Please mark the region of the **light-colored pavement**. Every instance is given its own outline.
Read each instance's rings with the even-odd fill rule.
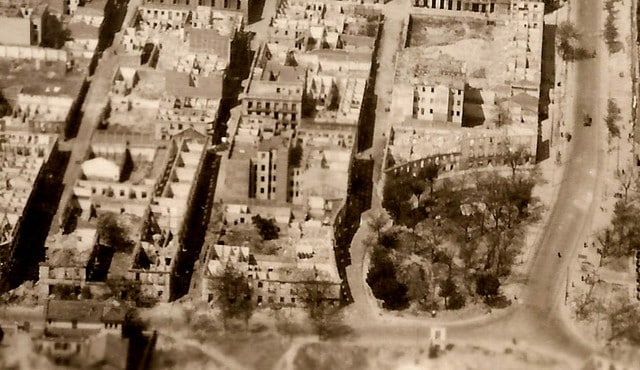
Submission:
[[[68,166],[64,175],[63,182],[64,188],[57,212],[52,222],[50,233],[55,233],[61,226],[65,210],[73,196],[73,187],[81,171],[80,165],[86,158],[88,154],[91,138],[101,119],[102,114],[108,103],[108,94],[111,88],[112,79],[119,64],[118,58],[113,52],[113,46],[105,50],[91,79],[90,86],[81,109],[82,116],[76,137],[72,139],[72,148]],[[128,24],[132,19],[141,0],[129,0],[127,12],[123,24]],[[114,39],[114,45],[118,45],[121,36],[119,33]]]
[[[354,315],[350,320],[356,320],[360,322],[368,322],[370,318],[377,315],[379,311],[365,281],[366,267],[365,269],[367,247],[365,240],[370,233],[366,220],[368,215],[385,212],[381,205],[381,191],[376,187],[380,183],[383,154],[386,142],[386,133],[388,129],[389,115],[385,110],[391,100],[391,93],[394,80],[395,68],[395,53],[404,45],[399,45],[398,40],[405,26],[405,21],[410,11],[410,2],[406,0],[397,0],[386,4],[383,8],[385,18],[376,60],[379,64],[376,80],[375,93],[377,97],[376,116],[372,147],[368,149],[374,160],[373,191],[370,211],[363,214],[361,226],[353,237],[350,250],[351,256],[351,264],[345,269],[349,286],[354,302],[348,311]]]
[[[566,122],[573,126],[571,152],[565,153],[566,165],[558,191],[557,201],[550,214],[548,223],[533,258],[527,287],[521,304],[513,307],[502,315],[477,321],[448,326],[448,335],[451,339],[484,341],[507,340],[511,338],[526,339],[531,345],[549,348],[577,358],[585,358],[593,349],[592,344],[579,336],[566,320],[564,303],[569,262],[582,244],[591,224],[592,216],[599,205],[599,194],[603,186],[605,150],[604,146],[606,130],[602,120],[607,97],[601,90],[601,78],[606,67],[606,52],[597,34],[585,35],[587,44],[598,45],[598,57],[577,63],[569,72],[576,88],[571,100],[573,104],[573,117],[580,117],[584,109],[595,119],[593,127],[584,127],[581,122]],[[355,324],[361,336],[387,338],[408,336],[415,337],[416,330],[429,329],[430,323],[397,318],[393,320],[374,314],[363,319],[364,325]],[[365,304],[356,301],[367,297],[363,279],[362,264],[364,253],[363,237],[357,234],[351,247],[353,268],[346,270],[356,307],[371,315],[373,311],[367,309]],[[602,3],[598,0],[572,0],[573,21],[581,29],[600,29],[602,24]],[[374,190],[373,213],[379,206],[379,198]],[[385,50],[381,48],[379,61],[382,67],[385,62]],[[376,129],[387,126],[376,119]],[[386,5],[396,9],[401,7],[393,2]],[[382,45],[386,45],[388,41],[383,31]],[[381,84],[392,82],[379,80],[381,88],[391,86]],[[374,148],[374,158],[381,159]],[[389,26],[391,19],[387,18],[385,27]],[[376,162],[378,171],[381,163]],[[380,120],[387,120],[382,114]]]

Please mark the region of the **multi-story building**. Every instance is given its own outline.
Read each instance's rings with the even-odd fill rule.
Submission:
[[[272,117],[285,128],[295,128],[302,116],[302,104],[305,87],[306,72],[303,68],[287,65],[282,61],[269,58],[268,47],[261,50],[265,57],[258,57],[258,64],[251,73],[241,97],[242,101],[243,114]]]
[[[223,75],[201,76],[193,73],[184,73],[172,71],[167,71],[165,75],[165,91],[159,107],[155,129],[157,139],[165,140],[182,131],[190,128],[204,135],[213,129],[213,125],[216,119],[222,95]]]
[[[209,247],[206,254],[207,262],[202,285],[202,298],[211,301],[215,298],[215,293],[212,287],[212,282],[221,275],[228,263],[246,276],[249,282],[252,300],[258,305],[281,306],[298,306],[304,303],[306,291],[310,284],[318,284],[322,286],[324,299],[334,301],[340,299],[340,287],[341,281],[336,267],[333,249],[333,233],[331,227],[322,225],[317,221],[300,222],[301,235],[296,236],[292,245],[288,245],[282,253],[277,255],[267,255],[252,253],[249,247],[216,244]]]
[[[122,329],[128,308],[117,302],[74,301],[48,300],[45,307],[44,333],[33,340],[37,351],[44,354],[57,364],[85,368],[92,368],[96,366],[112,369],[126,369],[129,346],[129,339],[122,336]]]
[[[62,133],[72,113],[77,107],[79,95],[86,81],[84,71],[81,71],[80,62],[77,66],[63,61],[46,61],[21,59],[13,62],[7,61],[0,61],[0,87],[12,111],[10,116],[5,117],[6,126],[12,126],[17,128],[29,126],[37,132],[45,132]],[[19,68],[11,67],[11,64],[19,66]]]
[[[50,296],[55,293],[58,287],[62,286],[71,287],[77,295],[81,294],[81,289],[86,286],[89,266],[91,259],[94,255],[94,251],[98,241],[98,237],[97,228],[77,228],[73,234],[64,234],[60,233],[48,236],[45,242],[46,255],[45,260],[39,267],[39,294],[42,299]]]
[[[250,5],[250,1],[236,0],[175,0],[171,3],[167,3],[163,0],[146,0],[139,8],[139,13],[143,21],[154,28],[160,27],[174,29],[180,29],[192,21],[194,14],[198,13],[197,21],[198,23],[210,17],[211,12],[220,11],[232,11],[242,14],[243,19],[247,19]]]
[[[21,2],[13,1],[0,4],[0,45],[19,45],[23,46],[38,45],[43,41],[43,35],[46,31],[46,20],[48,16],[48,5],[37,0]]]
[[[511,3],[510,21],[509,25],[514,31],[514,36],[507,50],[509,55],[508,64],[509,78],[512,96],[524,92],[539,99],[540,93],[543,30],[544,12],[544,3],[540,1],[514,0]]]
[[[47,294],[54,285],[71,285],[80,288],[90,283],[125,282],[121,290],[113,292],[122,298],[126,298],[128,284],[136,284],[143,296],[168,301],[171,295],[170,280],[175,271],[175,263],[178,253],[183,249],[183,241],[188,229],[193,200],[208,141],[205,136],[192,132],[173,136],[172,141],[156,143],[150,136],[99,133],[94,136],[91,147],[93,158],[82,163],[83,178],[77,180],[74,189],[76,212],[70,212],[76,216],[78,227],[67,236],[50,236],[46,261],[40,264],[40,279],[43,283],[43,293]],[[128,245],[110,245],[108,241],[88,236],[102,233],[100,221],[104,217],[111,217],[120,228]]]
[[[0,173],[0,252],[2,259],[0,274],[5,274],[7,268],[12,268],[15,250],[18,245],[24,232],[22,222],[28,212],[30,212],[33,200],[44,175],[44,169],[52,153],[57,150],[57,137],[53,135],[7,129],[2,120],[0,120],[0,165],[2,169]]]
[[[413,0],[413,4],[415,7],[419,7],[442,10],[457,11],[465,11],[483,13],[492,13],[502,11],[506,11],[508,8],[510,0]]]
[[[462,125],[466,74],[464,64],[443,53],[437,58],[409,62],[408,68],[398,67],[396,71],[396,81],[393,94],[393,112],[401,112],[401,116],[437,122],[448,122],[458,125]]]
[[[252,161],[250,192],[255,192],[254,198],[261,200],[270,200],[282,202],[286,202],[290,200],[289,193],[289,162],[290,138],[282,135],[265,139],[260,142],[257,149],[256,154]]]
[[[494,129],[478,128],[453,128],[445,124],[418,120],[410,119],[395,125],[390,130],[386,156],[385,171],[396,175],[405,174],[411,174],[416,175],[420,169],[431,163],[437,164],[441,172],[459,171],[490,166],[498,166],[505,165],[506,158],[509,153],[518,150],[523,150],[524,164],[534,164],[537,145],[537,129],[527,125],[513,124]]]

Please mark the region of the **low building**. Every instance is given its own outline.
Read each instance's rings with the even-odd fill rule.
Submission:
[[[129,308],[117,302],[71,301],[49,300],[45,306],[45,327],[43,335],[34,339],[36,350],[50,358],[57,364],[85,368],[92,368],[96,366],[101,366],[111,369],[126,369],[129,346],[129,339],[122,337],[122,328]]]

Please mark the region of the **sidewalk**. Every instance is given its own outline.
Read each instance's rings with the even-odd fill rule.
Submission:
[[[614,204],[619,200],[613,196],[617,193],[624,193],[618,174],[628,171],[635,172],[633,153],[633,140],[629,137],[633,130],[632,94],[633,88],[632,74],[635,70],[633,64],[637,60],[632,54],[635,49],[635,39],[632,39],[632,27],[635,19],[634,0],[621,0],[616,3],[617,13],[616,25],[620,33],[619,38],[625,46],[622,51],[612,55],[606,51],[606,63],[602,64],[603,87],[604,91],[601,104],[601,112],[606,115],[607,99],[614,99],[620,110],[621,119],[618,123],[621,138],[608,140],[604,162],[606,177],[601,191],[595,195],[598,205],[592,215],[587,232],[589,236],[586,248],[581,248],[570,268],[568,279],[568,304],[564,306],[565,315],[582,336],[594,340],[599,339],[593,322],[576,322],[572,300],[590,287],[583,279],[586,275],[593,273],[606,281],[622,283],[626,280],[619,274],[612,274],[599,268],[600,257],[596,249],[600,247],[595,235],[612,222]],[[609,134],[603,122],[599,129],[604,130],[603,138],[608,138]],[[605,10],[602,17],[604,24],[607,14]],[[590,269],[593,265],[593,272],[583,270]]]

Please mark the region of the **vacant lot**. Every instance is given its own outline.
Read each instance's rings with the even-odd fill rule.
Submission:
[[[487,26],[485,21],[470,19],[463,20],[446,17],[412,16],[409,27],[408,46],[418,46],[427,47],[445,45],[451,44],[464,39],[474,38],[491,40],[494,26]]]

